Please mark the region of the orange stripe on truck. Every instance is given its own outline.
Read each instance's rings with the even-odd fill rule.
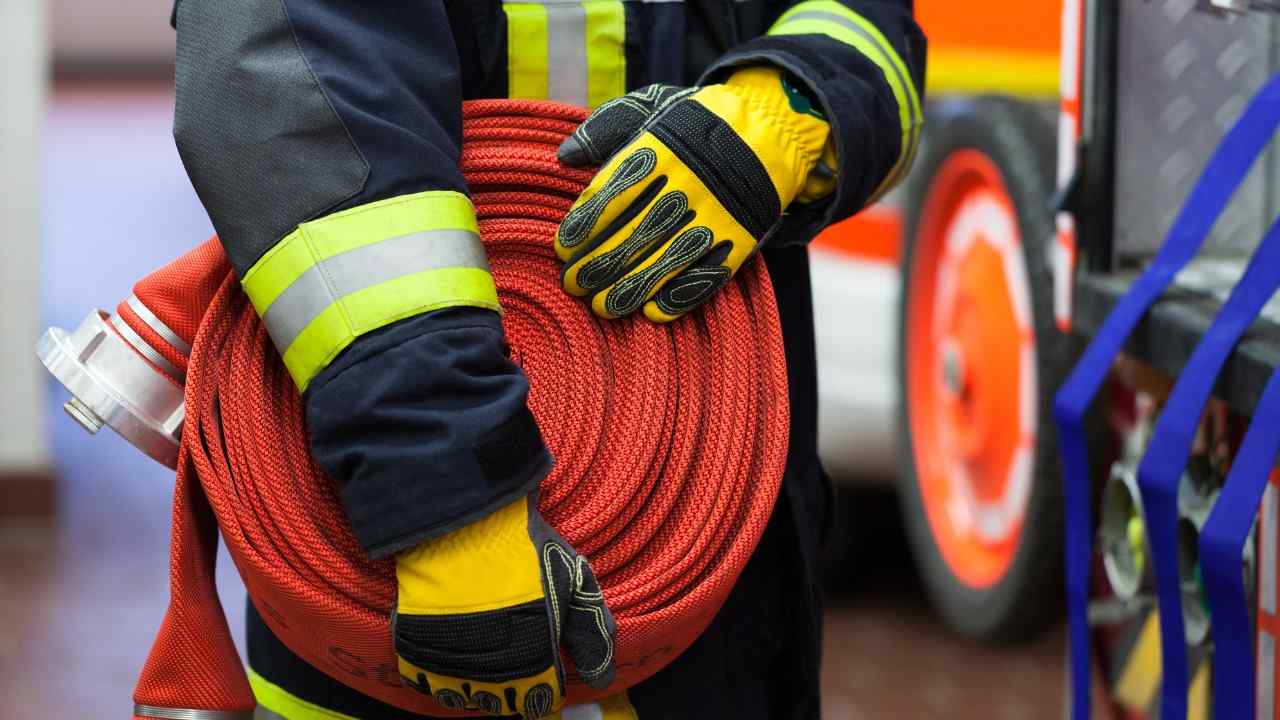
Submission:
[[[865,209],[854,217],[831,226],[822,232],[812,243],[815,247],[860,260],[896,265],[900,259],[903,228],[903,218],[900,210],[885,204],[877,204]]]

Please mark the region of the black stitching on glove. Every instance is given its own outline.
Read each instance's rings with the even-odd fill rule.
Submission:
[[[599,191],[567,214],[559,227],[559,243],[566,248],[572,248],[586,241],[604,209],[611,200],[652,173],[656,165],[656,152],[647,148],[642,148],[623,160],[614,173]]]
[[[626,315],[640,308],[660,281],[668,274],[693,262],[710,248],[713,238],[711,231],[707,227],[699,226],[690,229],[678,236],[658,261],[642,271],[621,280],[607,293],[605,300],[605,308],[611,315],[618,316]]]
[[[694,214],[689,208],[688,197],[682,191],[674,191],[659,198],[652,206],[630,237],[611,250],[600,255],[583,264],[578,271],[576,279],[579,286],[591,292],[597,291],[611,284],[673,236],[677,231],[691,220]]]

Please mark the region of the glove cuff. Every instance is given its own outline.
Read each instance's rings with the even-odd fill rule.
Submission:
[[[745,102],[751,119],[756,122],[763,121],[774,137],[768,139],[777,149],[771,150],[751,139],[750,127],[735,127],[758,152],[783,157],[786,168],[785,177],[773,177],[784,207],[796,196],[805,185],[822,155],[830,137],[830,125],[823,114],[797,86],[789,84],[782,69],[771,65],[752,65],[736,70],[725,81],[724,85],[739,94]],[[765,164],[772,176],[782,170],[766,159]]]
[[[531,540],[529,529],[532,495],[519,499],[476,521],[419,545],[397,556],[398,612],[407,614],[436,615],[484,612],[538,600],[544,597],[538,552]]]

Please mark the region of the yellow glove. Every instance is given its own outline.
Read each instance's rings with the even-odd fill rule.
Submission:
[[[446,708],[478,710],[490,715],[518,715],[527,720],[548,717],[564,703],[565,683],[560,651],[562,646],[588,686],[604,689],[613,680],[616,626],[589,564],[542,519],[532,494],[472,524],[420,545],[397,557],[398,600],[391,624],[401,676],[406,683]]]
[[[590,297],[594,313],[606,318],[622,317],[643,307],[645,316],[658,323],[673,320],[708,300],[753,255],[778,224],[786,207],[798,196],[815,200],[834,187],[833,171],[813,173],[824,152],[834,161],[834,151],[828,149],[829,123],[776,67],[760,66],[738,70],[723,84],[689,89],[655,85],[601,105],[560,147],[560,161],[573,165],[598,163],[610,158],[565,217],[558,230],[555,248],[565,265],[561,281],[567,293]]]

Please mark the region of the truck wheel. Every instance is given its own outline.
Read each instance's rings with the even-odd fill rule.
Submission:
[[[926,143],[906,189],[907,228],[902,262],[903,288],[899,309],[899,350],[901,505],[915,560],[934,604],[952,629],[975,639],[1006,642],[1030,639],[1054,617],[1062,603],[1062,511],[1056,439],[1051,420],[1051,395],[1070,366],[1069,338],[1057,332],[1053,317],[1052,278],[1047,252],[1053,233],[1054,135],[1032,107],[1001,97],[939,102],[930,108]]]

